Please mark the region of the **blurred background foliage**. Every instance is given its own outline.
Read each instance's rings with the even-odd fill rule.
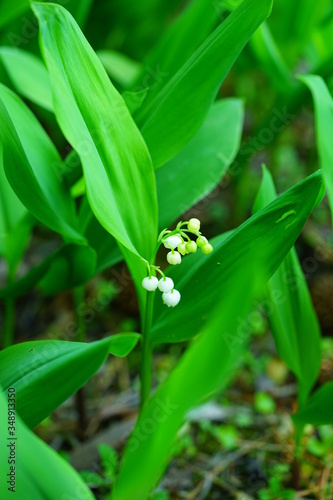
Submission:
[[[311,94],[305,85],[297,79],[297,75],[311,73],[322,76],[331,92],[333,87],[333,1],[327,0],[275,0],[271,17],[258,30],[235,63],[220,90],[219,97],[239,97],[245,101],[245,116],[242,143],[236,158],[217,188],[194,208],[209,236],[230,230],[248,218],[262,178],[261,163],[268,165],[279,193],[300,181],[320,167],[316,142],[314,112]],[[142,90],[170,77],[189,58],[204,39],[240,4],[242,0],[167,0],[61,0],[61,4],[73,14],[89,42],[100,57],[116,88],[122,93],[133,89]],[[260,425],[267,426],[269,439],[283,442],[287,438],[282,425],[276,430],[275,403],[266,393],[271,391],[278,400],[278,409],[284,409],[278,392],[287,393],[287,406],[292,401],[288,394],[289,383],[293,381],[284,364],[277,359],[271,338],[264,342],[263,335],[268,329],[264,316],[234,388],[220,402],[233,407],[239,403],[255,403],[252,412],[232,411],[230,427],[220,426],[221,414],[214,424],[206,421],[206,415],[190,424],[191,428],[177,444],[174,454],[179,462],[193,458],[205,443],[204,453],[223,448],[224,453],[242,444],[238,430],[250,429],[247,439],[260,438]],[[310,289],[323,334],[332,336],[333,284],[330,213],[326,199],[314,212],[297,244],[297,249]],[[89,338],[97,338],[101,329],[112,331],[137,331],[139,322],[135,295],[122,263],[111,272],[106,271],[87,285],[85,316]],[[21,339],[26,337],[26,331],[34,331],[37,338],[48,331],[48,338],[58,338],[71,317],[72,299],[66,292],[55,297],[38,299],[32,294],[20,300],[16,327]],[[40,59],[37,23],[26,0],[1,0],[0,5],[0,45],[27,51]],[[113,384],[119,392],[129,391],[139,364],[139,353],[135,351],[129,360],[119,360],[119,365],[105,368],[102,379],[95,380],[88,391],[91,408],[95,409],[95,395]],[[38,223],[29,249],[28,260],[23,263],[26,268],[50,253],[59,243],[57,236]],[[30,100],[24,99],[39,119],[64,158],[71,152],[52,113]],[[184,349],[183,343],[161,349],[156,356],[157,381],[164,380]],[[312,428],[307,430],[309,455],[323,457],[333,441],[331,431],[321,436]],[[259,478],[265,490],[260,498],[285,498],[280,479],[291,472],[287,470],[276,473],[278,484],[268,484],[265,477]],[[333,369],[333,345],[325,339],[320,382],[327,382]],[[18,92],[9,70],[0,54],[0,82]],[[62,422],[42,426],[38,432],[49,441],[62,427]],[[325,253],[325,260],[316,260],[316,269],[306,268],[306,259],[315,257],[318,240]],[[311,459],[305,466],[304,478],[320,479]],[[253,466],[256,474],[261,459],[254,450]],[[199,24],[201,35],[193,39],[193,32]],[[61,444],[71,442],[67,434]],[[205,7],[205,16],[198,15]],[[167,56],[158,58],[163,51]],[[258,391],[254,398],[253,387]],[[134,389],[139,384],[135,378]],[[189,30],[189,18],[193,21]]]

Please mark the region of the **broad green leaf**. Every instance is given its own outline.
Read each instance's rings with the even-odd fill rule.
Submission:
[[[3,164],[3,156],[2,145],[0,141],[0,255],[7,260],[9,268],[9,274],[13,275],[16,267],[25,248],[28,236],[26,231],[23,231],[22,225],[27,217],[27,211],[15,194],[10,185],[5,174]],[[16,245],[14,255],[12,252],[14,246],[10,243],[18,232],[21,233]]]
[[[166,227],[178,217],[214,189],[219,182],[229,166],[234,159],[239,148],[242,133],[244,109],[242,101],[237,99],[222,99],[213,105],[202,127],[178,155],[169,162],[156,170],[156,178],[159,214],[159,226],[160,230]]]
[[[277,46],[267,23],[263,23],[253,36],[250,43],[253,51],[274,85],[279,92],[287,93],[294,84],[291,72],[285,62]]]
[[[9,280],[14,279],[16,272],[24,253],[28,245],[30,240],[33,227],[35,224],[36,220],[32,217],[30,213],[26,213],[19,221],[11,230],[8,234],[6,239],[7,255],[7,260],[9,268]]]
[[[171,161],[156,171],[156,178],[160,219],[159,224],[160,230],[168,226],[180,215],[210,192],[217,184],[234,158],[239,146],[242,132],[243,114],[243,106],[242,101],[235,99],[224,99],[214,104],[202,128],[183,150]],[[92,214],[88,205],[84,203],[87,214],[80,216],[79,228],[85,228],[84,233],[90,245],[97,252],[97,267],[96,272],[100,272],[122,260],[122,255],[114,238],[108,233],[103,228]],[[140,260],[133,256],[132,263],[127,262],[131,267],[139,296],[143,295],[142,291],[141,282],[146,273],[146,267],[141,265]],[[144,304],[143,296],[140,303]],[[127,254],[127,261],[131,257]]]
[[[38,105],[49,111],[53,112],[53,108],[51,86],[48,73],[42,61],[34,55],[17,48],[7,47],[0,47],[0,56],[11,81],[18,93]]]
[[[198,130],[202,124],[208,112],[225,77],[244,46],[254,32],[270,13],[272,0],[244,0],[240,6],[213,32],[151,102],[147,106],[143,105],[137,113],[136,118],[153,159],[154,167],[159,167],[178,153]]]
[[[14,2],[11,0],[1,0],[0,5],[0,28],[4,26],[10,22],[26,12],[30,9],[31,0],[15,0]],[[80,26],[84,25],[90,10],[93,0],[59,0],[59,2],[53,2],[66,5],[66,7],[72,14],[77,21]],[[25,20],[23,17],[23,22]]]
[[[86,231],[85,235],[89,243],[96,252],[97,256],[97,261],[96,274],[110,267],[124,259],[115,239],[108,233],[105,230],[99,223],[95,217],[93,216]]]
[[[93,214],[86,196],[85,195],[80,205],[79,222],[80,226],[83,233],[87,239],[90,246],[95,250],[97,258],[96,269],[95,273],[97,274],[123,260],[123,256],[114,237],[109,234],[100,224]]]
[[[148,495],[157,484],[171,457],[171,447],[185,419],[186,413],[193,407],[203,402],[217,391],[221,392],[236,374],[243,351],[246,347],[249,334],[239,332],[238,318],[246,318],[251,308],[251,302],[254,298],[253,289],[257,276],[253,272],[247,276],[240,276],[230,295],[222,295],[216,303],[218,310],[211,314],[210,318],[198,340],[191,345],[167,380],[159,386],[157,390],[141,412],[136,425],[127,443],[112,496],[112,500],[126,500],[132,498],[139,500],[146,500]],[[247,293],[243,294],[245,286]],[[258,268],[260,274],[260,264]],[[250,275],[253,279],[249,280]]]
[[[109,353],[124,356],[133,349],[139,338],[139,334],[125,333],[112,336],[99,341],[90,343],[50,340],[32,341],[14,345],[0,352],[0,362],[2,369],[0,375],[0,383],[5,393],[10,386],[15,388],[17,401],[16,408],[18,414],[29,427],[33,428],[88,381],[104,362]]]
[[[110,346],[109,353],[115,356],[120,357],[126,357],[134,348],[140,339],[140,335],[136,333],[122,333],[120,334],[116,334],[111,337],[112,341]]]
[[[304,44],[310,37],[316,27],[319,23],[323,17],[327,8],[331,4],[330,0],[317,0],[315,3],[311,0],[299,0],[297,3],[297,11],[295,12],[293,17],[294,35],[298,42]]]
[[[295,240],[316,202],[322,187],[320,172],[317,172],[290,189],[267,207],[256,214],[238,228],[226,241],[224,237],[217,237],[213,242],[214,250],[209,256],[198,253],[184,257],[182,264],[171,268],[168,274],[174,281],[176,289],[180,291],[182,299],[179,305],[171,310],[162,304],[162,300],[158,293],[155,302],[155,311],[152,332],[152,339],[153,343],[176,342],[188,339],[196,335],[209,316],[219,296],[229,294],[239,275],[250,273],[252,268],[251,260],[264,250],[269,251],[274,247],[277,256],[285,256],[286,250],[291,248],[291,242]],[[278,238],[284,240],[280,245],[275,244]]]
[[[69,240],[83,242],[83,238],[78,232],[76,228],[75,208],[74,203],[64,185],[59,180],[54,165],[62,162],[55,147],[35,117],[23,102],[12,91],[0,84],[0,140],[3,146],[4,156],[4,166],[5,172],[11,186],[20,200],[36,218]]]
[[[127,107],[131,114],[132,115],[141,107],[147,95],[147,89],[141,89],[143,90],[135,91],[127,91],[123,92],[122,96],[125,102]]]
[[[304,47],[313,34],[325,11],[326,7],[330,0],[319,0],[315,2],[311,0],[280,0],[274,4],[274,14],[270,23],[274,32],[275,37],[281,47],[288,58],[296,59],[303,53]]]
[[[299,385],[299,400],[301,405],[305,402],[317,378],[320,367],[320,330],[307,285],[295,248],[293,247],[279,268],[267,284],[265,300],[263,302],[271,327],[278,353],[288,366],[297,376]],[[263,168],[263,180],[254,205],[255,212],[263,208],[276,198],[276,193],[272,177],[268,170]]]
[[[16,298],[22,296],[32,289],[39,282],[45,294],[48,295],[64,290],[71,289],[85,283],[91,279],[96,272],[96,255],[93,249],[86,245],[81,245],[69,244],[62,247],[44,259],[41,263],[29,270],[27,274],[5,287],[0,289],[0,299],[11,298]]]
[[[133,432],[128,441],[113,494],[113,500],[126,500],[130,498],[144,500],[156,484],[168,462],[172,443],[184,421],[186,413],[193,407],[205,401],[218,391],[223,390],[237,372],[240,361],[251,332],[251,311],[254,301],[262,291],[266,282],[276,270],[288,253],[310,213],[322,186],[321,177],[316,173],[294,187],[245,223],[211,254],[211,261],[200,266],[193,264],[195,275],[190,282],[195,290],[191,298],[190,314],[183,309],[188,308],[187,298],[191,290],[184,288],[182,300],[177,307],[184,314],[178,314],[180,332],[202,333],[189,347],[170,376],[158,389],[141,413]],[[174,337],[176,324],[172,313],[169,309],[165,327],[170,334],[169,338]],[[206,294],[214,299],[214,304],[209,307],[205,326],[202,321],[202,310]],[[283,216],[293,207],[297,215],[289,218]]]
[[[72,15],[80,27],[82,28],[86,25],[94,0],[67,0],[64,2],[63,0],[58,2],[65,6]]]
[[[141,64],[131,59],[127,56],[119,52],[114,51],[110,50],[101,50],[96,52],[104,67],[111,79],[115,81],[120,84],[124,89],[128,88],[136,77],[141,68]]]
[[[218,2],[208,2],[205,0],[192,0],[175,20],[165,31],[158,42],[145,59],[141,70],[138,74],[133,84],[134,88],[138,90],[143,87],[149,89],[146,105],[154,98],[181,67],[192,55],[202,42],[203,43],[220,19],[222,15],[221,9]]]
[[[80,285],[85,284],[96,274],[96,267],[97,257],[94,249],[89,246],[79,245],[68,245],[60,249],[56,257],[50,259],[48,269],[40,281],[39,284],[45,295],[53,295],[61,291],[75,288]]]
[[[2,145],[0,142],[0,194],[1,192],[0,200],[1,204],[0,221],[1,233],[9,233],[11,230],[21,219],[27,212],[26,208],[22,204],[12,189],[7,179],[4,171],[3,162],[3,156]]]
[[[333,123],[333,100],[324,81],[320,76],[314,75],[303,75],[298,78],[308,86],[312,94],[315,106],[316,128],[316,133],[318,153],[323,176],[326,182],[329,202],[332,216],[333,219],[333,152],[332,145]]]
[[[104,228],[131,251],[147,259],[151,258],[156,243],[157,223],[157,206],[154,173],[148,150],[121,97],[112,85],[101,63],[83,35],[74,20],[65,9],[57,5],[33,3],[33,9],[39,21],[42,49],[51,80],[56,117],[65,136],[80,156],[85,178],[88,198],[95,215]]]
[[[0,3],[0,28],[1,28],[10,22],[18,17],[29,9],[29,0],[17,0],[14,2],[11,0],[2,0]]]
[[[94,496],[75,470],[55,451],[28,429],[16,412],[15,419],[15,428],[14,435],[9,435],[8,424],[8,415],[9,403],[13,400],[7,396],[12,395],[12,391],[4,394],[0,390],[0,467],[3,472],[0,477],[1,499],[6,500],[17,497],[21,500],[46,500],[73,499],[79,496],[80,500],[93,500]],[[8,458],[11,451],[15,457],[14,462],[9,463]],[[10,483],[10,471],[14,472],[13,484]],[[15,485],[14,491],[8,489]]]
[[[333,381],[329,381],[313,393],[307,402],[293,417],[294,422],[298,425],[303,424],[311,424],[316,426],[325,425],[331,425],[333,422]]]

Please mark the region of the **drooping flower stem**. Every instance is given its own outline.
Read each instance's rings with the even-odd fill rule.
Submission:
[[[148,401],[151,389],[152,381],[152,355],[153,355],[151,342],[150,338],[152,321],[154,298],[154,294],[147,291],[146,304],[145,315],[143,324],[142,339],[141,372],[141,397],[140,404],[142,409],[146,402]]]

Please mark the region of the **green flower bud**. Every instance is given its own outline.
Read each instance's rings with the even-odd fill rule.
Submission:
[[[208,243],[201,248],[203,254],[207,255],[211,253],[213,250],[213,248],[211,244]]]
[[[187,244],[183,243],[178,246],[178,252],[183,256],[187,254],[189,252],[186,249],[186,245]]]
[[[193,241],[188,241],[185,245],[186,249],[188,253],[195,253],[197,250],[197,244]]]
[[[200,222],[199,220],[195,218],[191,218],[188,223],[188,229],[190,232],[195,233],[199,231],[200,229]]]
[[[208,244],[208,239],[203,236],[199,236],[196,241],[198,247],[201,248],[207,244]]]

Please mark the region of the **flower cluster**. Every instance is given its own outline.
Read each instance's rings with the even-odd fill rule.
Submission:
[[[168,307],[172,307],[176,306],[179,302],[181,297],[179,292],[174,288],[174,284],[172,279],[164,276],[159,280],[154,276],[150,276],[143,279],[142,284],[143,288],[144,288],[148,291],[154,291],[158,288],[162,293],[162,300]]]
[[[189,221],[179,222],[175,230],[172,231],[167,229],[163,230],[160,235],[158,241],[158,248],[162,242],[164,247],[170,250],[167,255],[167,260],[170,265],[180,265],[182,258],[185,254],[195,253],[199,247],[204,255],[208,255],[213,251],[213,247],[204,236],[200,233],[200,221],[192,217]],[[148,291],[154,291],[158,288],[162,293],[162,301],[169,307],[174,307],[179,303],[181,296],[178,290],[174,289],[174,284],[172,279],[165,276],[158,266],[151,265],[147,264],[149,272],[149,276],[143,279],[142,286]],[[152,269],[156,271],[163,276],[159,279],[151,274]],[[196,236],[196,241],[191,240],[188,233]]]

